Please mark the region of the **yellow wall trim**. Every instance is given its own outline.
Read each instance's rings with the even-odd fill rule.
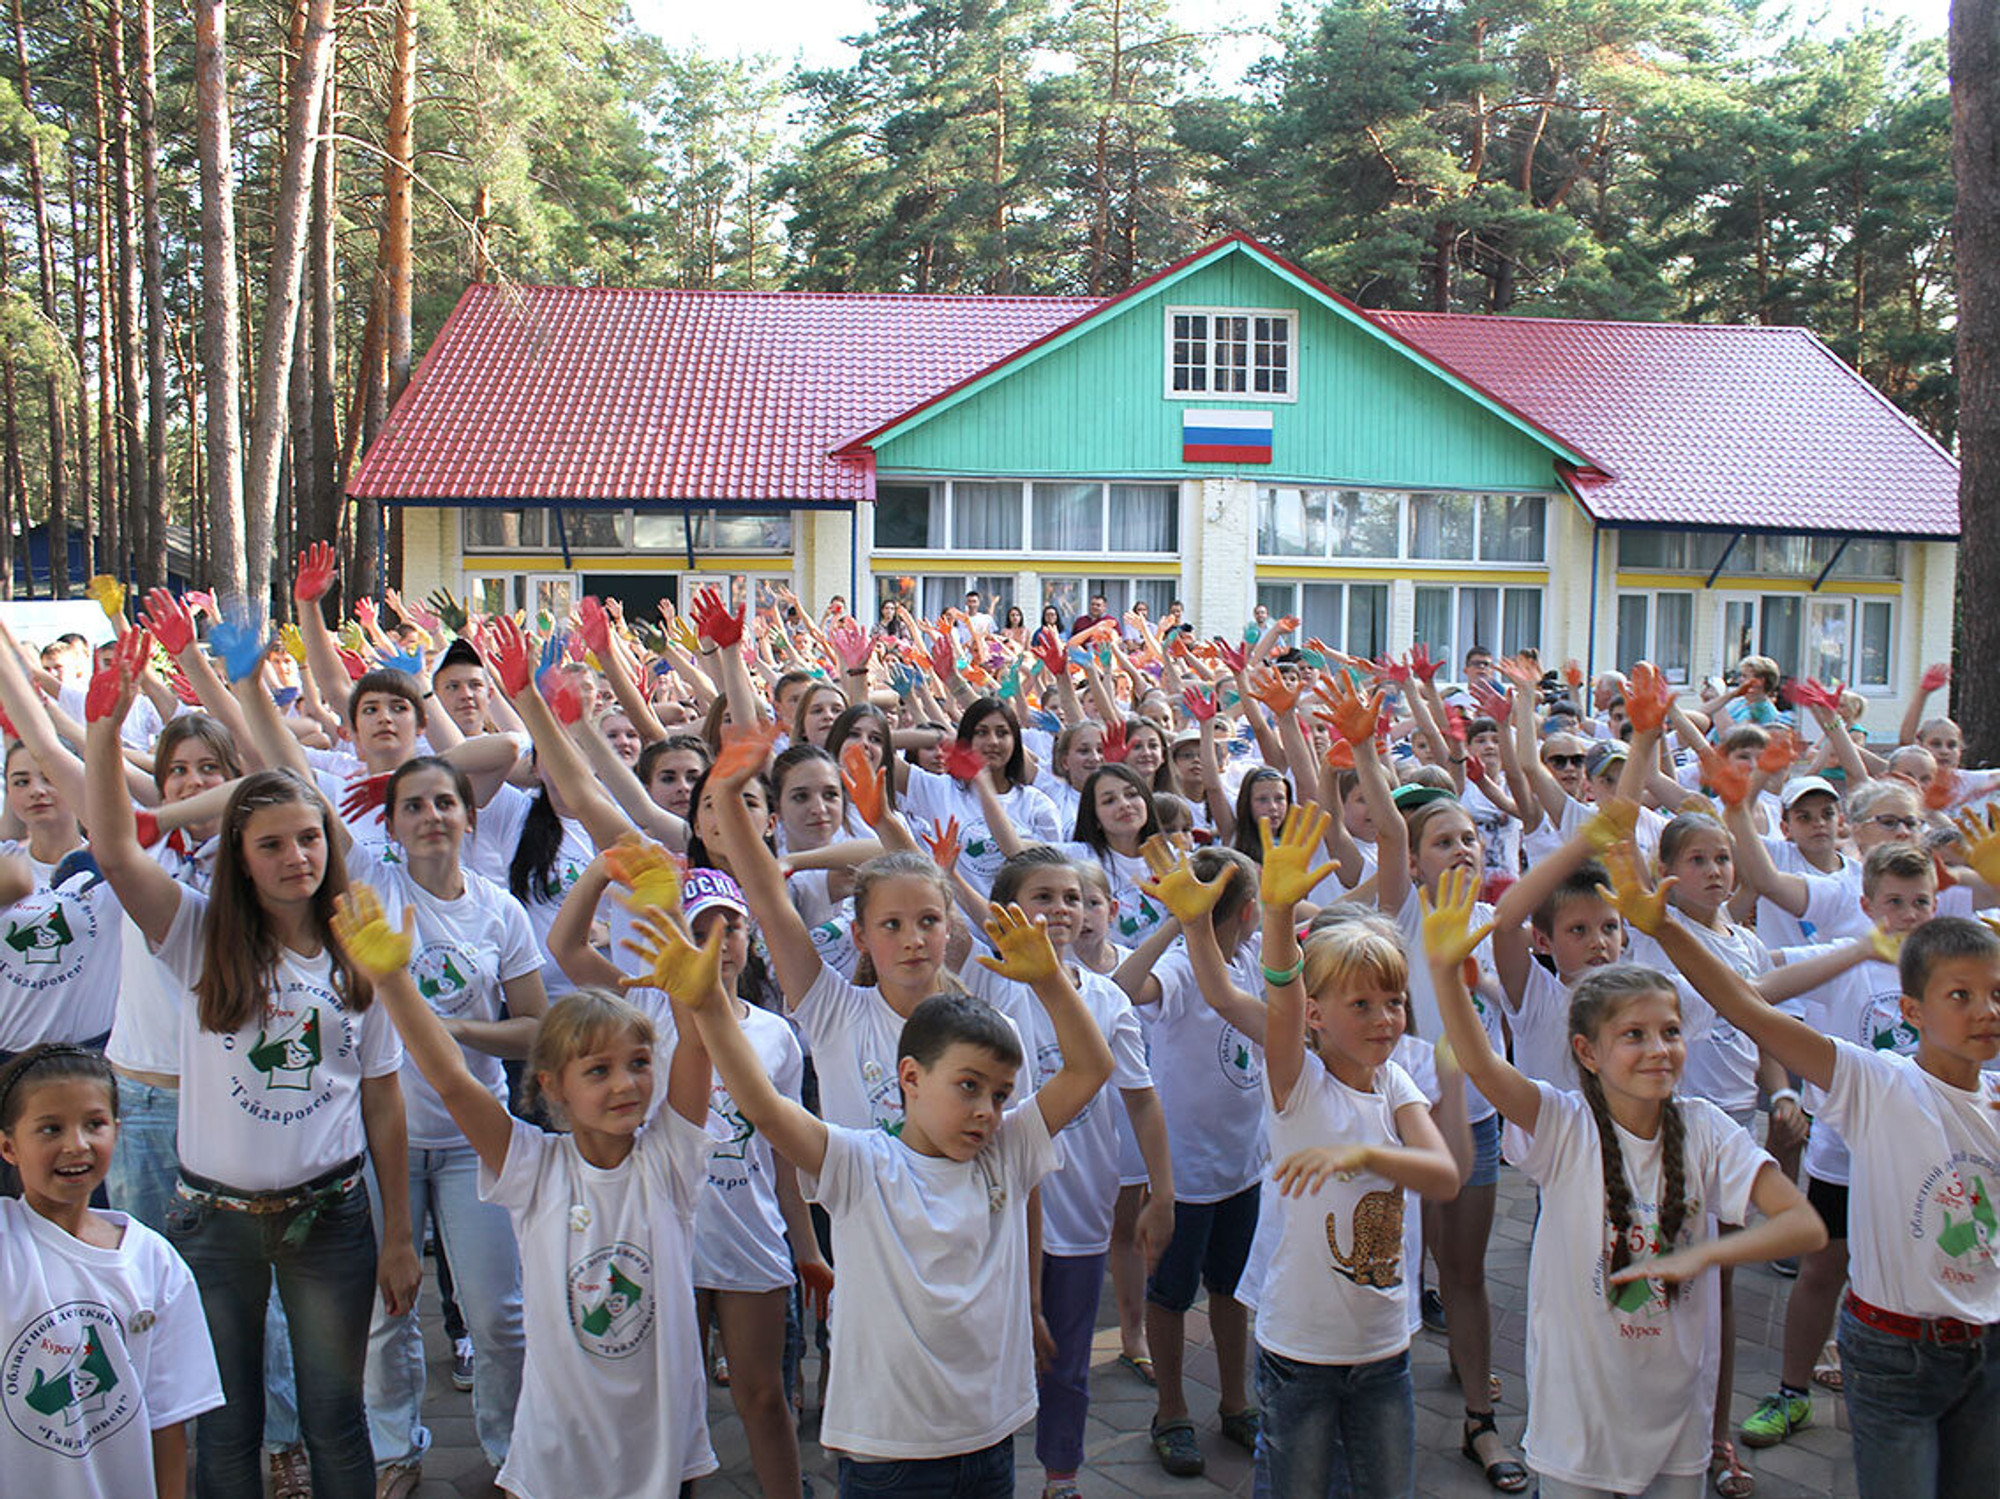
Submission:
[[[566,564],[560,554],[518,553],[503,556],[468,554],[460,562],[467,574],[578,573],[675,574],[689,572],[768,574],[790,571],[793,565],[792,554],[754,554],[735,556],[712,556],[699,553],[692,569],[684,556],[638,556],[630,554],[574,554]]]
[[[1317,564],[1309,558],[1257,564],[1256,576],[1259,581],[1288,582],[1340,581],[1344,580],[1390,582],[1406,579],[1419,586],[1455,584],[1518,585],[1547,585],[1549,577],[1548,569],[1476,569],[1427,566],[1409,563],[1356,563],[1341,561]]]
[[[1648,571],[1619,571],[1615,576],[1615,586],[1620,589],[1643,590],[1684,590],[1720,592],[1755,592],[1778,593],[1811,591],[1811,579],[1774,577],[1762,574],[1724,573],[1710,586],[1706,574],[1682,574]],[[1867,595],[1897,597],[1903,594],[1906,584],[1899,580],[1847,580],[1830,578],[1816,591],[1829,595]]]

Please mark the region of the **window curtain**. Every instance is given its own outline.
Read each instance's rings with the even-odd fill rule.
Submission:
[[[1179,495],[1177,486],[1150,484],[1111,484],[1109,495],[1109,536],[1105,549],[1112,552],[1171,553],[1177,550]]]
[[[952,540],[953,547],[963,550],[1020,550],[1022,546],[1022,488],[1020,484],[980,481],[955,481],[952,487],[956,523]]]
[[[1034,550],[1047,552],[1096,553],[1103,551],[1103,486],[1097,483],[1038,483],[1033,486],[1034,507],[1032,532]]]

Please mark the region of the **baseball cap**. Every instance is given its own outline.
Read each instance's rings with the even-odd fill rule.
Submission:
[[[1610,765],[1624,761],[1630,757],[1627,745],[1620,741],[1606,740],[1597,742],[1587,751],[1585,765],[1587,775],[1594,778],[1603,774]]]
[[[1452,791],[1422,782],[1411,782],[1396,787],[1392,793],[1392,800],[1397,812],[1410,812],[1434,802],[1449,799],[1454,801],[1458,799]]]
[[[1821,775],[1808,775],[1792,779],[1785,786],[1780,794],[1781,809],[1788,810],[1803,796],[1815,793],[1824,793],[1838,800],[1840,791],[1828,780]]]
[[[750,914],[739,886],[731,876],[723,871],[703,868],[689,871],[684,877],[682,891],[683,913],[690,927],[698,916],[708,910],[718,908],[733,910],[748,920]]]
[[[463,637],[452,640],[438,661],[434,674],[454,666],[483,666],[482,660],[474,646]]]

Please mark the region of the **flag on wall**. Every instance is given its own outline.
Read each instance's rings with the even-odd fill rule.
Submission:
[[[1273,417],[1270,411],[1233,409],[1219,410],[1186,409],[1183,413],[1183,462],[1266,464],[1272,463]]]

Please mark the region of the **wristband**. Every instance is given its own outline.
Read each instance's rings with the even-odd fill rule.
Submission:
[[[1798,1090],[1787,1087],[1772,1091],[1770,1095],[1768,1107],[1773,1112],[1780,1103],[1788,1101],[1799,1106],[1801,1102]]]
[[[1306,964],[1302,953],[1296,963],[1288,968],[1281,970],[1274,969],[1267,965],[1262,966],[1263,975],[1267,983],[1273,987],[1283,987],[1300,978]]]

